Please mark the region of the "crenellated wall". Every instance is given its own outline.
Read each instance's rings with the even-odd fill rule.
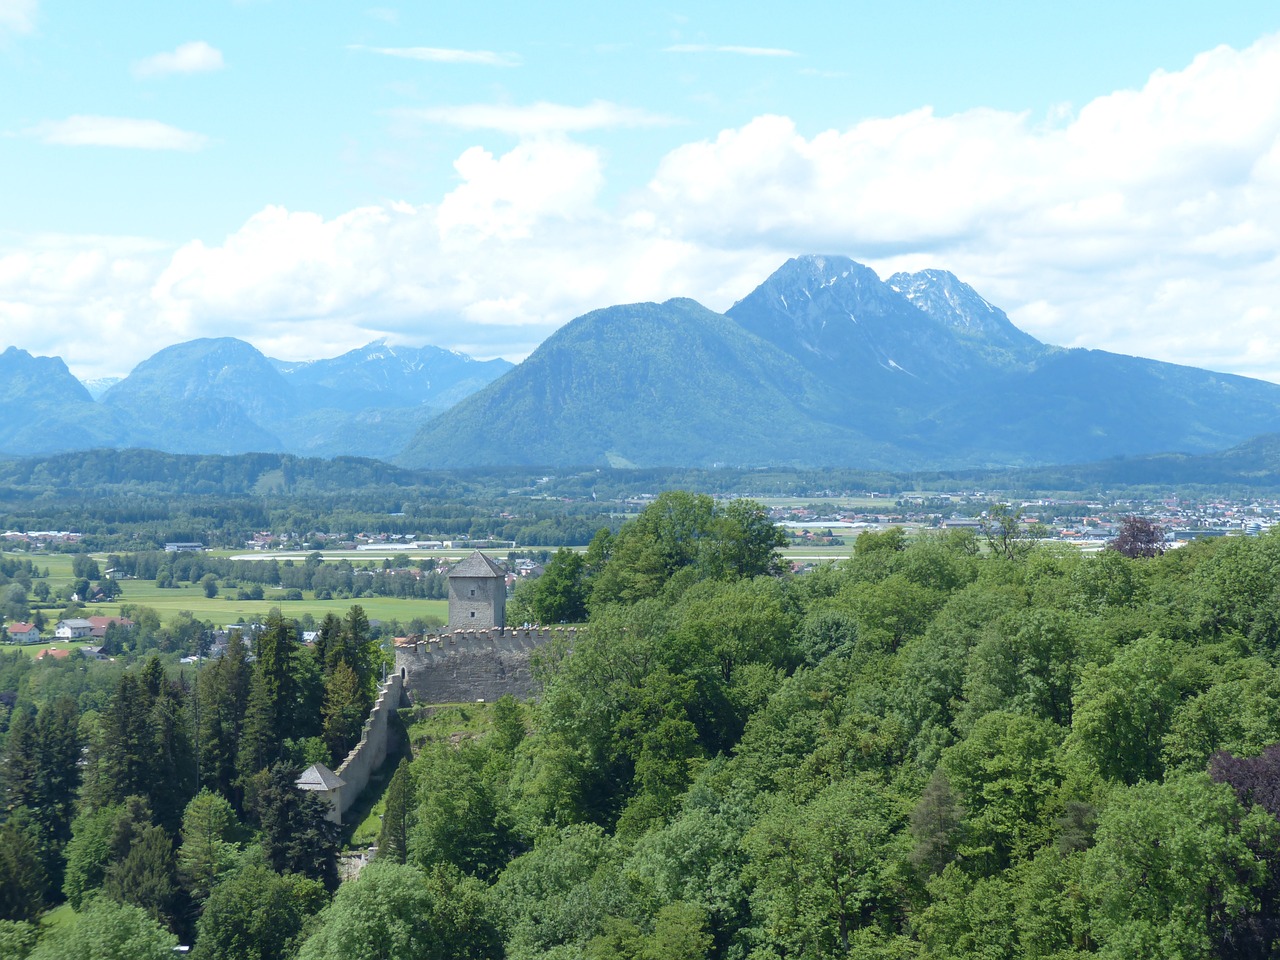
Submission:
[[[403,676],[405,695],[414,702],[424,704],[495,700],[508,693],[518,698],[527,698],[535,691],[530,665],[532,652],[557,637],[566,637],[571,643],[575,628],[534,629],[495,628],[490,630],[465,631],[425,636],[420,641],[396,647],[396,673]]]
[[[387,678],[363,727],[359,741],[335,772],[345,783],[337,792],[337,811],[340,819],[355,802],[367,785],[372,773],[378,769],[386,759],[388,745],[390,714],[404,702],[404,688],[401,674],[398,670]]]

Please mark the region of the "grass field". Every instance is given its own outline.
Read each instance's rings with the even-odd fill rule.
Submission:
[[[124,592],[116,602],[93,604],[88,613],[106,616],[118,614],[122,603],[138,603],[156,610],[162,621],[167,621],[183,610],[189,612],[197,619],[211,621],[217,625],[261,621],[272,608],[278,608],[286,617],[299,618],[308,612],[319,621],[330,611],[343,616],[352,605],[360,604],[370,619],[407,621],[420,617],[436,617],[442,622],[447,620],[447,601],[370,597],[351,599],[283,601],[283,591],[267,591],[262,601],[239,600],[227,594],[208,599],[199,585],[182,584],[173,588],[160,588],[150,581],[122,581]]]
[[[155,610],[165,623],[184,610],[200,620],[213,622],[217,626],[234,623],[261,621],[272,608],[278,607],[286,617],[299,618],[308,613],[320,621],[328,612],[344,615],[354,603],[361,605],[369,618],[384,621],[395,619],[404,622],[423,617],[447,621],[447,601],[370,597],[355,599],[284,601],[282,591],[267,590],[262,601],[236,600],[231,589],[213,598],[207,598],[201,585],[183,583],[171,588],[160,588],[150,580],[126,580],[121,582],[123,594],[114,602],[87,605],[82,616],[118,616],[122,604],[131,603],[141,604]],[[13,557],[30,558],[37,567],[50,570],[49,585],[55,592],[72,580],[72,557],[65,554],[6,554]],[[45,605],[43,614],[50,626],[58,619],[61,606]],[[106,556],[94,555],[101,565]],[[33,651],[43,648],[32,644]]]
[[[51,640],[38,644],[12,644],[8,643],[0,645],[0,649],[21,651],[31,658],[35,658],[41,651],[51,648],[58,649],[77,650],[85,646],[96,646],[99,641],[56,641]]]

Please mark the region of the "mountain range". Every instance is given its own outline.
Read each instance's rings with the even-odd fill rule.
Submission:
[[[516,368],[423,427],[397,460],[405,466],[476,466],[506,464],[723,465],[853,466],[901,470],[1069,463],[1165,451],[1200,453],[1219,450],[1280,427],[1280,385],[1101,351],[1050,347],[1016,328],[1004,313],[950,273],[932,270],[880,279],[873,271],[844,257],[805,256],[791,260],[721,316],[687,300],[613,307],[587,314],[563,326]]]
[[[233,454],[251,452],[282,452],[325,457],[348,455],[388,459],[401,450],[421,425],[512,367],[506,360],[481,361],[436,347],[404,348],[378,341],[334,358],[300,362],[275,361],[238,338],[192,340],[166,348],[139,364],[126,378],[112,383],[80,384],[58,358],[35,357],[12,346],[0,355],[0,452],[12,455],[40,454],[93,447],[148,447],[174,453]]]
[[[192,341],[163,349],[115,384],[80,384],[58,358],[34,357],[13,347],[0,354],[0,454],[25,455],[98,447],[142,446],[177,453],[230,454],[253,451],[327,457],[349,455],[389,459],[408,468],[539,466],[844,466],[904,470],[1075,463],[1169,451],[1201,455],[1280,429],[1280,385],[1108,352],[1047,346],[1013,325],[1005,314],[952,274],[937,270],[895,274],[886,280],[844,256],[803,256],[791,260],[723,314],[686,299],[608,307],[567,322],[517,367],[501,360],[483,362],[433,347],[407,349],[378,342],[332,359],[293,363],[270,359],[245,342],[229,338]]]

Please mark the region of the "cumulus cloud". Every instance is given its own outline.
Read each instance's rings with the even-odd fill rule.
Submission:
[[[602,100],[595,100],[581,107],[545,102],[538,102],[527,106],[496,104],[475,104],[392,111],[397,118],[437,124],[470,130],[490,130],[521,136],[573,133],[607,129],[664,126],[675,122],[672,118]]]
[[[348,49],[367,52],[387,56],[435,63],[466,64],[506,67],[519,66],[521,61],[517,55],[484,50],[474,50],[428,47],[377,47],[361,45],[349,45]]]
[[[140,78],[153,78],[176,74],[189,74],[221,70],[225,65],[221,51],[206,42],[201,40],[181,44],[172,51],[159,53],[145,58],[135,63],[132,68],[134,76]]]
[[[1184,71],[1155,73],[1140,90],[1119,91],[1045,124],[1028,115],[981,109],[943,117],[926,108],[806,137],[787,117],[767,116],[673,151],[663,159],[641,202],[680,235],[717,247],[764,244],[780,250],[845,251],[885,269],[945,266],[967,279],[1032,332],[1055,343],[1097,346],[1280,378],[1280,346],[1266,347],[1265,326],[1278,318],[1265,291],[1276,274],[1280,207],[1280,38],[1268,37],[1242,52],[1223,47],[1199,55]],[[1192,286],[1172,282],[1197,277]]]
[[[30,129],[28,134],[48,144],[71,146],[96,146],[156,150],[199,151],[207,145],[208,139],[205,135],[185,130],[156,120],[107,116],[75,115],[64,120],[43,122]]]
[[[34,29],[38,4],[37,0],[0,0],[0,37],[7,33],[20,34],[31,33]]]
[[[664,52],[684,54],[719,53],[759,57],[790,57],[797,56],[796,52],[788,49],[750,46],[694,44],[676,44],[664,48]]]
[[[608,304],[690,295],[719,310],[746,294],[786,258],[802,252],[845,253],[887,275],[896,269],[949,268],[1035,335],[1052,343],[1097,347],[1280,380],[1279,312],[1274,293],[1280,282],[1280,37],[1240,50],[1207,51],[1181,71],[1155,73],[1141,89],[1117,92],[1047,118],[987,109],[943,116],[927,108],[827,131],[805,132],[785,116],[765,116],[668,152],[645,185],[618,191],[601,150],[572,141],[566,134],[618,124],[617,105],[443,108],[458,125],[516,133],[525,139],[504,153],[473,146],[457,156],[454,188],[425,202],[380,204],[331,217],[273,206],[259,211],[219,244],[194,242],[161,251],[98,238],[0,251],[0,328],[28,349],[60,352],[84,375],[119,374],[160,346],[199,335],[238,335],[275,355],[294,359],[332,355],[377,337],[518,359],[571,317]]]

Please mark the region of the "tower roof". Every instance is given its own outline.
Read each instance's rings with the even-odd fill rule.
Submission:
[[[301,774],[295,783],[298,788],[305,790],[329,791],[345,785],[345,781],[321,763],[315,763]]]
[[[505,573],[500,566],[484,554],[477,550],[468,557],[453,566],[448,575],[450,579],[457,577],[464,578],[505,578]]]

